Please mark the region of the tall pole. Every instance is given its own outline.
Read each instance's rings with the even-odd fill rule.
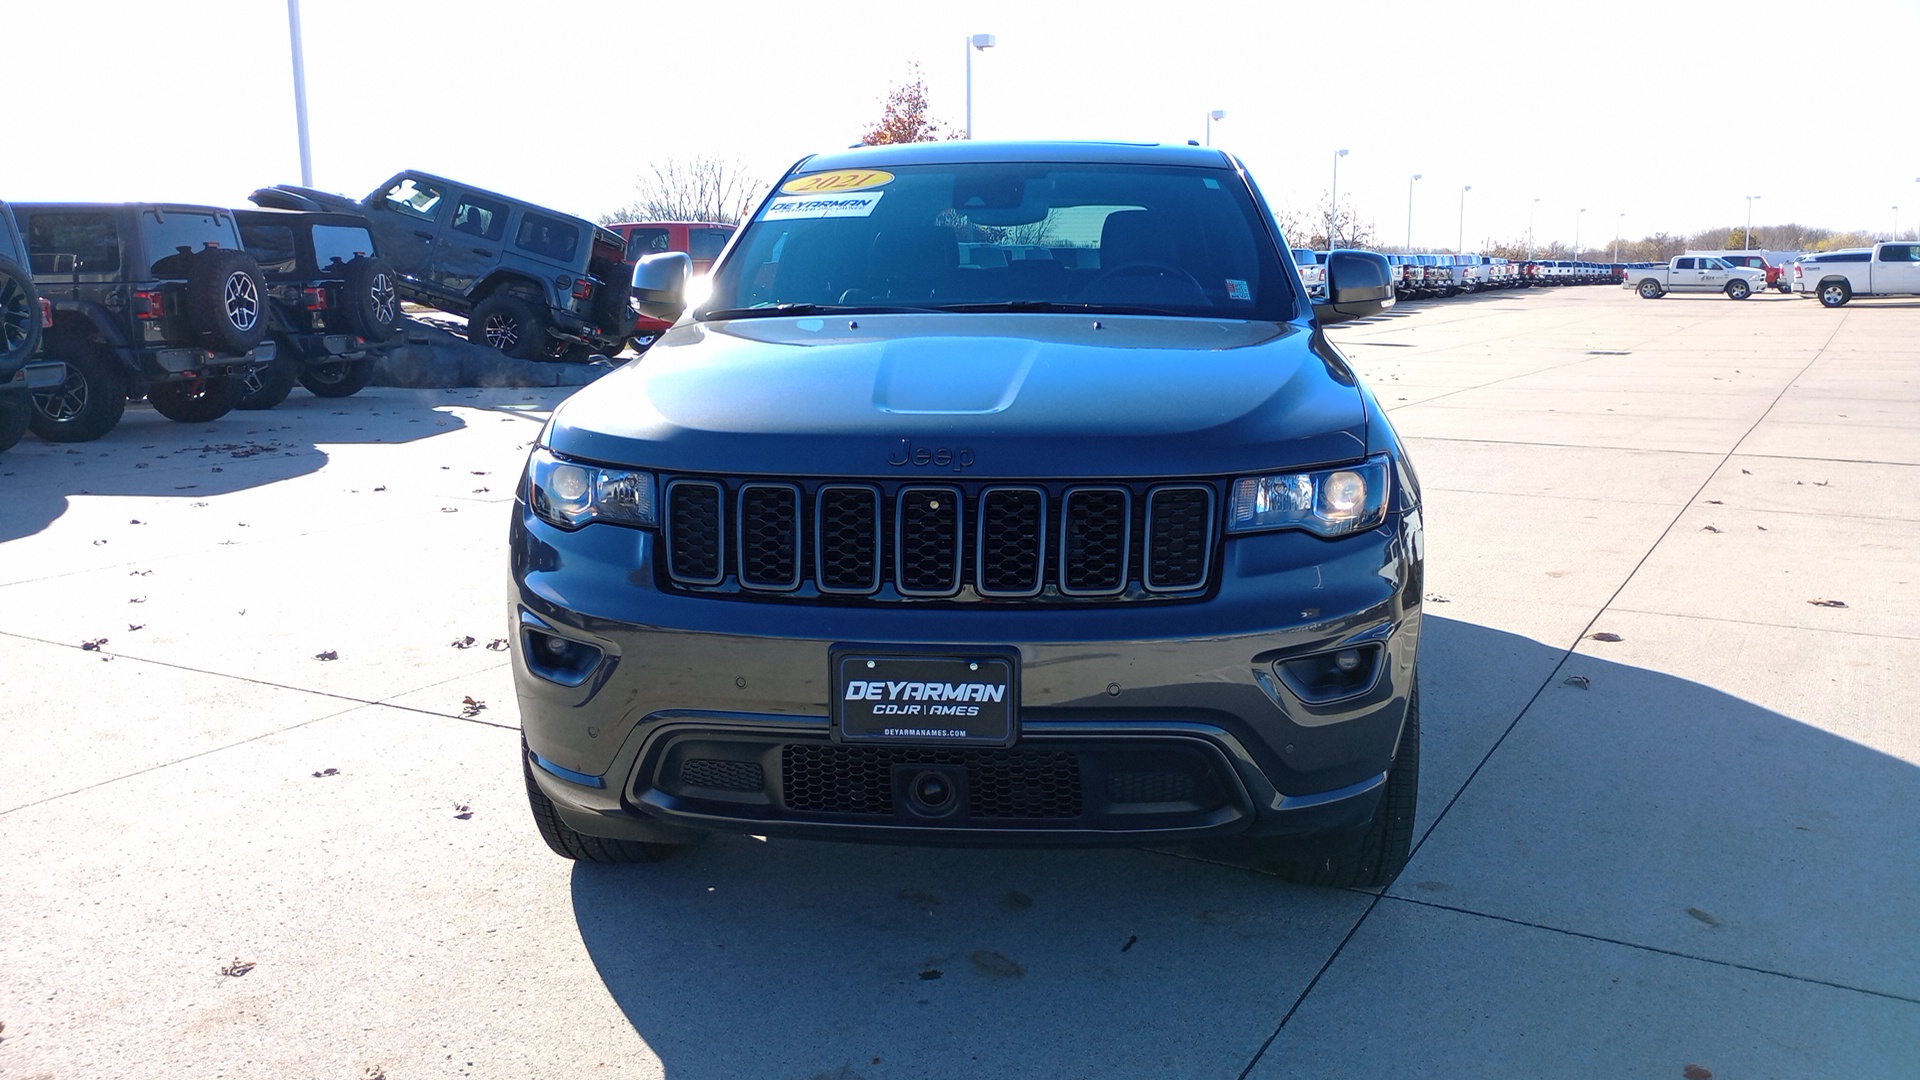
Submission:
[[[1578,241],[1581,216],[1586,212],[1586,208],[1580,208],[1576,216],[1576,227],[1572,257],[1575,262],[1579,261],[1580,250]]]
[[[1747,223],[1744,237],[1743,250],[1753,251],[1751,231],[1752,203],[1762,197],[1758,195],[1749,195],[1745,197],[1748,203],[1747,212]]]
[[[977,50],[983,51],[996,45],[997,40],[994,34],[972,34],[965,41],[966,61],[965,109],[965,138],[971,141],[973,132],[972,115],[972,53]]]
[[[302,186],[311,187],[313,183],[304,69],[304,59],[299,0],[288,0],[288,9],[299,156]]]
[[[1224,119],[1226,114],[1224,109],[1215,109],[1209,111],[1207,115],[1206,134],[1206,140],[1205,145],[1211,147],[1211,123],[1216,120]]]
[[[1898,220],[1898,213],[1899,209],[1898,205],[1894,205],[1892,209],[1894,213],[1894,221],[1893,238],[1897,240],[1899,235]]]
[[[1328,250],[1332,251],[1336,245],[1338,163],[1340,159],[1348,154],[1348,149],[1340,149],[1335,152],[1333,163],[1332,198],[1330,208],[1328,238]]]
[[[1614,248],[1614,254],[1613,263],[1620,263],[1620,237],[1624,221],[1625,213],[1621,212],[1619,215],[1619,219],[1616,224],[1616,238]]]
[[[1424,176],[1416,173],[1411,176],[1409,184],[1409,207],[1407,217],[1407,240],[1404,251],[1411,254],[1411,225],[1413,212],[1414,182],[1421,180]]]
[[[1461,191],[1459,221],[1459,234],[1456,247],[1456,254],[1464,253],[1464,202],[1466,193],[1471,190],[1471,185],[1464,185]]]
[[[1535,197],[1532,202],[1529,213],[1529,219],[1527,247],[1527,261],[1531,262],[1533,253],[1533,238],[1534,216],[1541,198]]]

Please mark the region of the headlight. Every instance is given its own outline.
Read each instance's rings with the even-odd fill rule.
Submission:
[[[1344,536],[1377,527],[1385,518],[1390,472],[1387,455],[1380,455],[1355,465],[1318,471],[1246,477],[1235,480],[1229,506],[1228,531],[1233,533],[1288,528],[1302,528],[1324,537]]]
[[[643,471],[608,468],[565,460],[542,448],[536,448],[530,456],[527,469],[529,503],[537,516],[561,528],[576,529],[594,521],[649,527],[656,525],[653,474]]]

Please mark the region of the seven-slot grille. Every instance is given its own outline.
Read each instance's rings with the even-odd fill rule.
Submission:
[[[1209,586],[1217,529],[1214,487],[1200,483],[1137,484],[1091,483],[1060,486],[826,483],[678,478],[667,483],[664,505],[667,576],[675,586],[735,588],[750,593],[792,593],[810,586],[821,594],[886,598],[950,598],[967,591],[993,599],[1090,599],[1197,592]]]

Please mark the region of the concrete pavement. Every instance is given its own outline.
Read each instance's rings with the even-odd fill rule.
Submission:
[[[1912,1077],[1920,1064],[1920,744],[1901,690],[1920,653],[1920,305],[1860,302],[1835,312],[1789,297],[1640,299],[1615,288],[1521,292],[1414,306],[1331,331],[1408,437],[1425,488],[1429,545],[1420,844],[1405,874],[1383,893],[1304,889],[1177,852],[954,851],[721,838],[656,867],[577,867],[546,852],[524,806],[503,637],[507,505],[524,450],[562,390],[369,390],[341,402],[296,392],[280,409],[188,427],[136,406],[106,440],[67,448],[30,440],[0,457],[0,1044],[0,1077],[1172,1077]]]

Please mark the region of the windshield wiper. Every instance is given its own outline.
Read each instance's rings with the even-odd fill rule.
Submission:
[[[872,314],[927,313],[937,310],[923,307],[861,304],[838,305],[794,302],[751,307],[719,308],[695,313],[701,321],[770,317],[783,317],[830,314]]]
[[[1025,312],[1167,316],[1184,317],[1193,313],[1153,307],[1128,304],[1096,304],[1033,300],[1009,300],[1005,301],[939,305],[938,310],[949,312]]]

